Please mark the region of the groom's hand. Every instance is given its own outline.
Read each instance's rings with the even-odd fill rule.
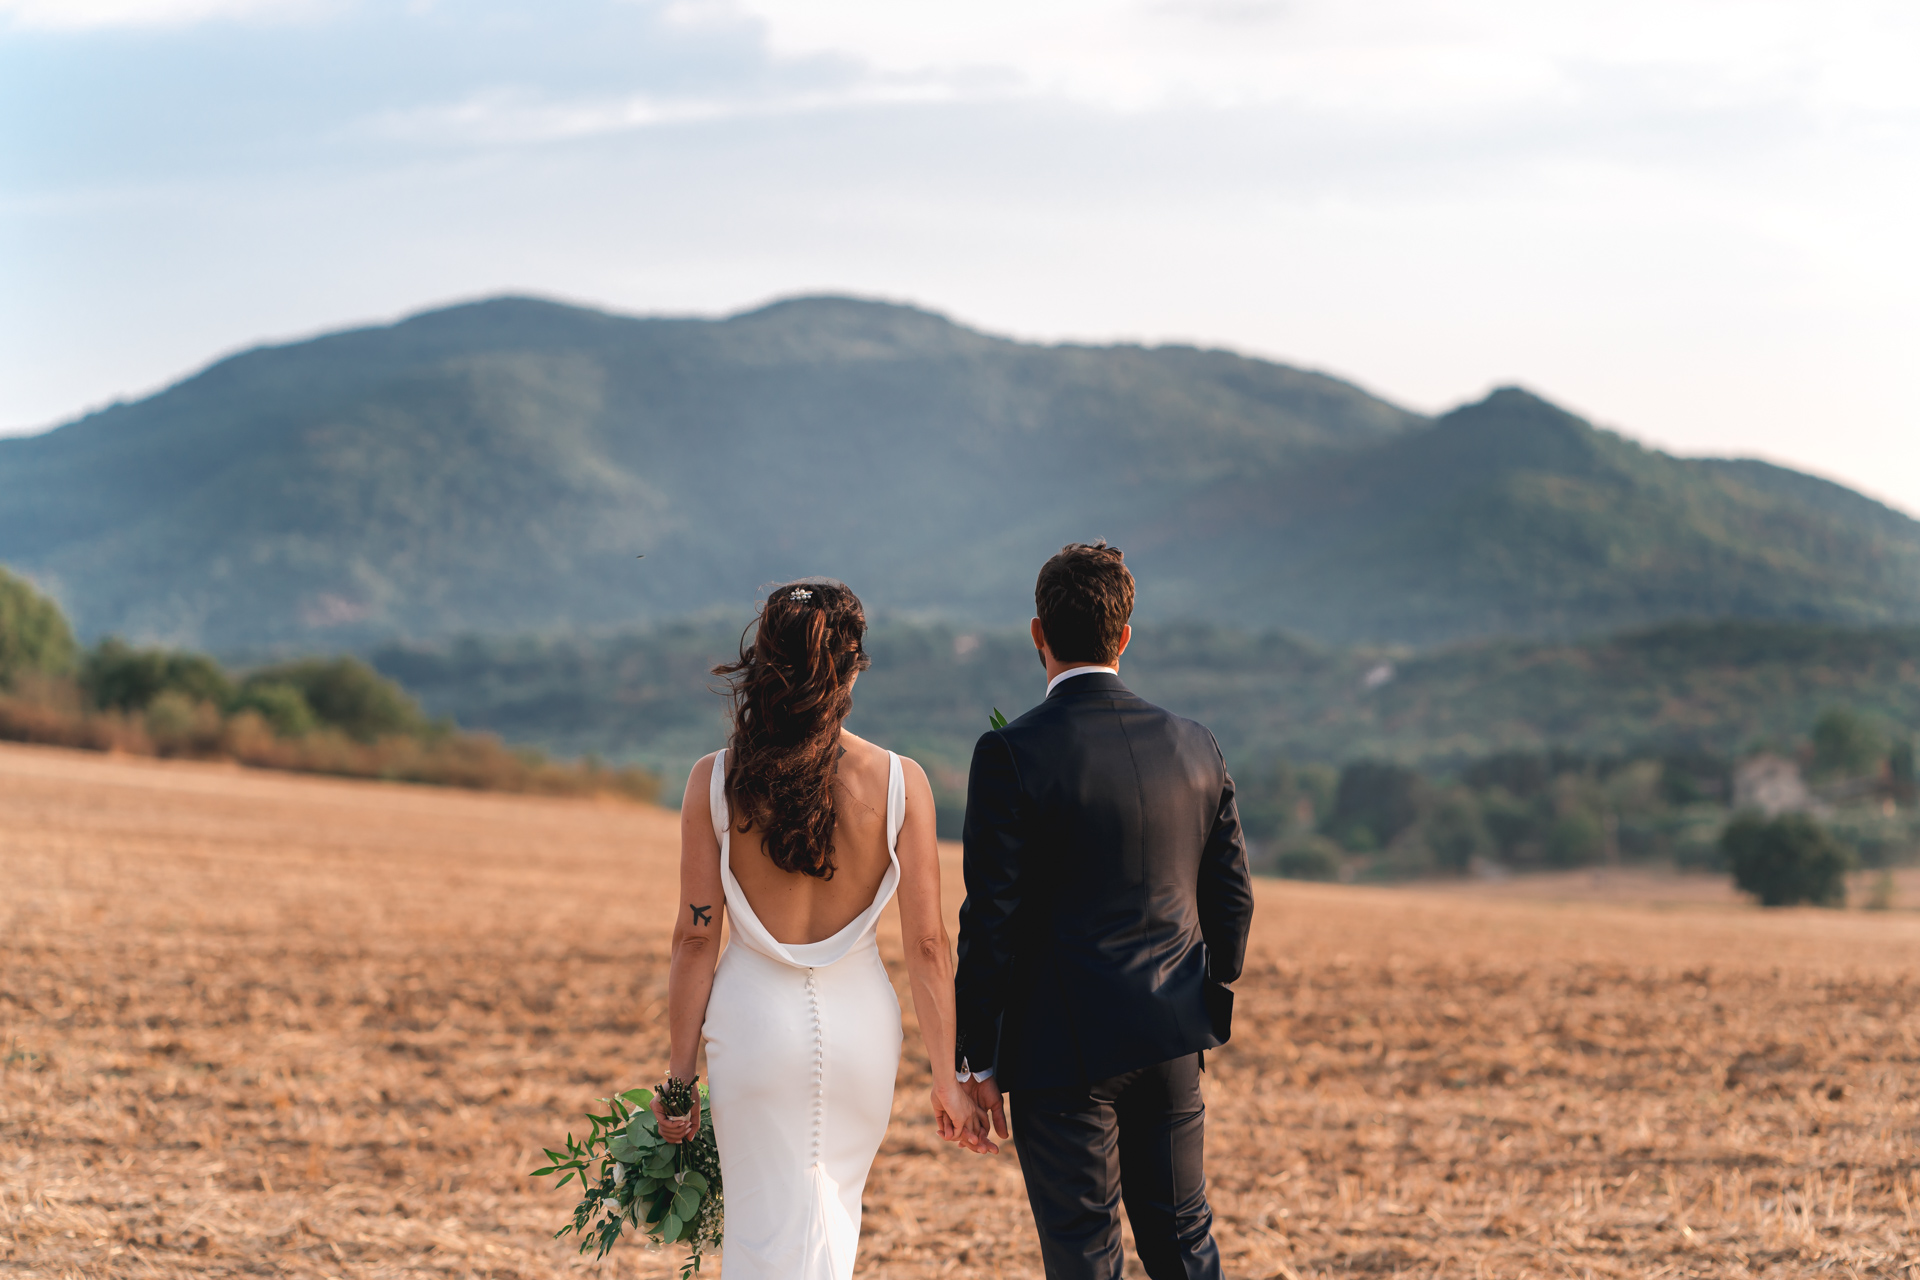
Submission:
[[[1010,1134],[1005,1112],[1003,1095],[994,1080],[972,1080],[963,1086],[973,1099],[974,1103],[982,1112],[991,1117],[993,1132],[1002,1139],[1008,1138]]]

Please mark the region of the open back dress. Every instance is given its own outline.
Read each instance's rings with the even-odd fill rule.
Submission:
[[[899,1003],[877,948],[877,921],[899,885],[898,837],[904,820],[905,790],[900,758],[890,752],[886,826],[889,864],[871,905],[831,937],[811,944],[782,944],[761,924],[730,866],[731,823],[725,791],[725,750],[714,758],[710,802],[731,937],[718,965],[703,1030],[707,1058],[712,1119],[722,1170],[725,1215],[721,1280],[850,1280],[855,1265],[864,1183],[889,1121],[903,1034]]]

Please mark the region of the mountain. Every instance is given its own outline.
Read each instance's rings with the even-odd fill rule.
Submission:
[[[1443,770],[1499,751],[1559,748],[1597,756],[1700,751],[1726,756],[1760,747],[1791,750],[1831,706],[1848,706],[1911,734],[1920,724],[1920,627],[1844,628],[1820,624],[1731,620],[1681,623],[1583,641],[1481,641],[1414,653],[1317,646],[1282,635],[1187,623],[1141,625],[1122,665],[1125,680],[1145,697],[1210,726],[1239,777],[1276,758],[1336,764],[1374,757]],[[531,638],[385,647],[373,654],[374,665],[409,688],[432,713],[569,756],[589,753],[657,768],[673,794],[694,759],[724,742],[726,706],[708,669],[732,655],[745,615],[592,638]],[[971,750],[993,707],[1015,715],[1036,701],[1045,686],[1028,637],[1018,629],[972,630],[945,624],[885,623],[868,637],[874,666],[860,677],[849,725],[855,732],[919,759],[931,771],[947,822],[955,819]]]
[[[1018,344],[913,308],[839,298],[801,298],[720,320],[627,317],[507,297],[234,356],[142,402],[115,406],[37,437],[0,441],[0,557],[53,592],[83,632],[235,650],[334,648],[456,636],[603,629],[712,611],[737,616],[768,581],[824,571],[852,582],[877,614],[1011,624],[1026,615],[1036,565],[1063,541],[1104,536],[1124,547],[1140,578],[1142,620],[1193,617],[1320,638],[1428,644],[1486,634],[1574,635],[1709,614],[1874,623],[1920,618],[1920,524],[1844,489],[1758,463],[1679,460],[1635,446],[1514,389],[1431,422],[1329,376],[1212,350]]]
[[[1479,635],[1577,636],[1685,618],[1733,617],[1880,623],[1920,618],[1920,523],[1842,486],[1753,460],[1680,460],[1594,426],[1520,389],[1506,388],[1418,429],[1360,450],[1309,459],[1274,476],[1236,475],[1194,494],[1176,521],[1186,558],[1175,571],[1259,546],[1259,560],[1247,566],[1239,605],[1215,614],[1248,626],[1269,622],[1268,600],[1287,601],[1286,626],[1310,636],[1419,642]]]

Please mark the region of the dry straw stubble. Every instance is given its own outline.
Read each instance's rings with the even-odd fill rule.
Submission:
[[[23,1276],[560,1276],[587,1267],[550,1234],[566,1199],[525,1174],[589,1100],[659,1075],[676,817],[646,805],[454,792],[5,745],[0,760],[0,1269]],[[1901,1275],[1916,1254],[1913,1068],[1920,925],[1906,915],[1521,902],[1265,883],[1234,1045],[1209,1057],[1210,1177],[1227,1272],[1232,1276]],[[910,1049],[888,1138],[868,1187],[862,1275],[979,1277],[1039,1274],[1017,1164],[943,1148],[926,1124],[926,1060]],[[675,1257],[629,1248],[603,1274],[666,1277]],[[897,937],[882,935],[898,979]]]

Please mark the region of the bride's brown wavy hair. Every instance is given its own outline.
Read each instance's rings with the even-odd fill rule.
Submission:
[[[871,664],[862,644],[867,625],[861,601],[846,585],[826,579],[785,584],[770,591],[754,624],[751,644],[743,633],[738,662],[713,667],[713,673],[729,679],[733,727],[729,740],[726,786],[730,809],[741,831],[760,829],[766,854],[779,868],[825,879],[835,874],[832,853],[835,819],[833,791],[842,722],[851,709],[853,677]]]

